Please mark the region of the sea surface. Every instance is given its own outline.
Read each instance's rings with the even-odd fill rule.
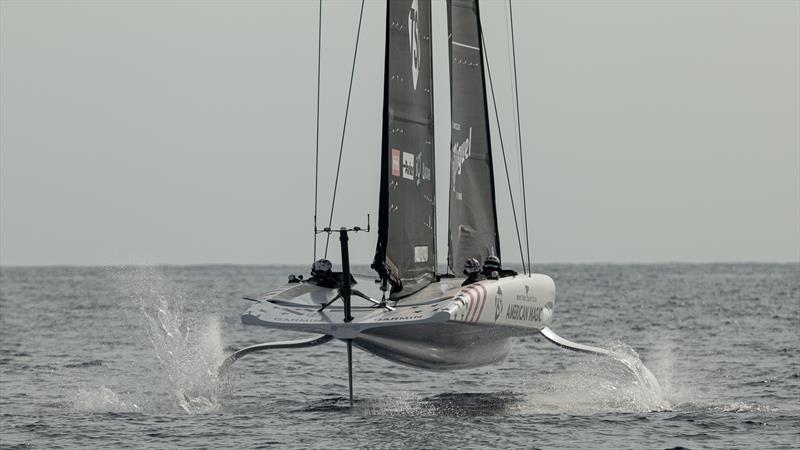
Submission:
[[[243,295],[264,292],[284,281],[289,273],[305,273],[306,267],[266,266],[0,267],[0,447],[7,448],[602,448],[800,448],[800,264],[659,264],[655,265],[540,265],[535,270],[553,276],[558,291],[552,328],[567,339],[636,354],[660,381],[662,393],[642,386],[614,360],[559,349],[536,335],[516,340],[510,357],[495,366],[449,372],[429,372],[397,365],[354,349],[356,406],[347,406],[346,345],[336,341],[313,348],[250,354],[237,362],[227,376],[217,377],[216,368],[228,352],[256,343],[299,338],[301,334],[241,325],[240,316],[251,303],[240,299]]]

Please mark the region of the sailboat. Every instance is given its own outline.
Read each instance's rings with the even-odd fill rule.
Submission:
[[[298,279],[263,294],[245,297],[255,303],[242,316],[242,323],[315,334],[306,340],[258,344],[237,351],[222,364],[225,368],[246,354],[258,351],[316,346],[337,339],[347,342],[350,398],[352,404],[352,350],[353,346],[390,361],[417,368],[440,371],[490,365],[507,357],[514,337],[540,334],[557,345],[574,350],[615,356],[610,350],[571,342],[555,334],[549,327],[554,317],[555,283],[550,276],[525,270],[520,274],[494,277],[466,285],[460,274],[465,260],[473,258],[484,262],[488,256],[501,257],[485,74],[485,57],[478,0],[447,0],[451,113],[451,138],[447,274],[437,274],[436,198],[435,183],[431,0],[388,0],[386,7],[386,31],[379,209],[376,251],[372,266],[377,276],[353,275],[350,270],[348,242],[350,234],[368,230],[372,227],[326,227],[318,232],[338,235],[341,246],[342,268],[337,286],[329,287]],[[623,361],[635,373],[642,372],[629,361]]]

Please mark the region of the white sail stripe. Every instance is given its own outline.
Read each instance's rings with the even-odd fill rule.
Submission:
[[[476,51],[480,51],[480,47],[479,49],[478,47],[460,43],[455,41],[451,41],[453,45],[454,45],[465,48],[471,49]]]

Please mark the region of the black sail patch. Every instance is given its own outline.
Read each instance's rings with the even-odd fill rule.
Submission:
[[[433,93],[431,37],[431,0],[392,0],[387,3],[387,25],[384,88],[384,104],[381,182],[378,242],[373,266],[383,278],[392,281],[394,297],[414,293],[434,280],[436,268]]]
[[[450,41],[451,131],[451,144],[449,200],[448,269],[451,273],[460,274],[466,259],[475,258],[482,262],[489,255],[500,256],[495,201],[494,182],[483,67],[483,59],[478,5],[476,0],[447,0],[447,6]]]

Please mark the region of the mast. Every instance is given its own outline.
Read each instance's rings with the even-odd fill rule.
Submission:
[[[490,134],[478,0],[447,0],[450,67],[451,105],[451,146],[449,200],[448,271],[460,275],[465,259],[474,258],[483,262],[488,255],[500,256],[500,248],[496,209],[494,177],[491,150]]]
[[[434,140],[431,29],[431,0],[392,0],[387,2],[383,121],[378,239],[375,257],[372,265],[394,297],[404,296],[417,291],[435,279],[436,265]]]

